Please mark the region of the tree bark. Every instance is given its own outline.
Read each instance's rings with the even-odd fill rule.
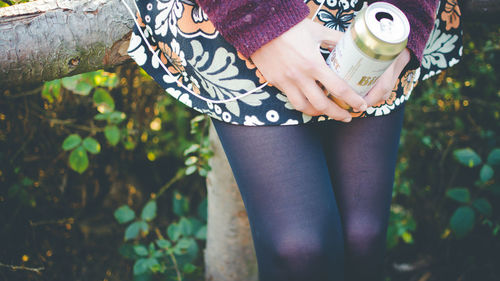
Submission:
[[[123,62],[129,58],[126,53],[133,23],[132,18],[119,0],[96,0],[92,1],[78,0],[40,0],[0,9],[0,88],[34,84],[76,74],[113,66]],[[126,1],[132,4],[131,0]]]
[[[257,281],[257,266],[255,253],[247,215],[241,196],[225,154],[214,127],[210,125],[210,131],[209,136],[214,155],[209,162],[213,170],[207,175],[208,214],[207,237],[207,244],[204,255],[205,261],[205,274],[206,280],[217,281]]]

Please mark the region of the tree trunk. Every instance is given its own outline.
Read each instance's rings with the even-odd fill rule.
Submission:
[[[40,0],[0,9],[0,89],[32,84],[117,65],[129,59],[126,52],[133,22],[120,0]],[[246,212],[227,160],[213,127],[210,136],[215,155],[211,161],[212,169],[207,178],[208,200],[208,216],[207,247],[204,252],[207,280],[218,281],[257,281],[257,265]],[[462,11],[467,19],[491,18],[495,22],[499,21],[497,16],[500,8],[496,0],[462,0]],[[131,6],[133,0],[126,0]]]
[[[214,155],[210,160],[210,164],[213,170],[207,176],[208,211],[207,244],[204,255],[205,261],[205,274],[206,280],[217,281],[257,281],[257,266],[253,243],[246,211],[238,188],[233,176],[232,172],[214,127],[210,125],[210,131],[209,136]]]

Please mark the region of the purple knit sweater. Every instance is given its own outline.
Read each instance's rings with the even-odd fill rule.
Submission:
[[[198,4],[201,6],[222,36],[247,58],[263,45],[280,35],[301,21],[309,15],[309,7],[301,0],[226,0],[197,0]],[[408,18],[411,28],[407,47],[411,52],[412,58],[408,66],[409,69],[415,69],[420,65],[424,48],[433,27],[435,11],[440,0],[385,0],[401,9]],[[368,0],[369,3],[378,1]]]

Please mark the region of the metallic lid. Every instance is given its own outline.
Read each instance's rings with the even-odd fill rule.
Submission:
[[[408,20],[402,11],[395,6],[385,2],[376,2],[362,9],[356,17],[351,30],[351,34],[354,41],[361,51],[370,57],[381,60],[393,60],[406,46],[410,29]]]

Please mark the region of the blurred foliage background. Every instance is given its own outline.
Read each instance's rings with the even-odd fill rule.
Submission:
[[[169,97],[134,63],[118,67],[51,81],[29,89],[2,89],[0,97],[0,218],[0,280],[202,280],[206,221],[205,177],[208,170],[207,160],[211,155],[207,140],[208,120]],[[450,70],[420,84],[414,91],[406,109],[387,240],[387,280],[440,280],[500,280],[500,218],[499,151],[500,89],[500,25],[465,22],[464,27],[464,53],[462,61]]]

